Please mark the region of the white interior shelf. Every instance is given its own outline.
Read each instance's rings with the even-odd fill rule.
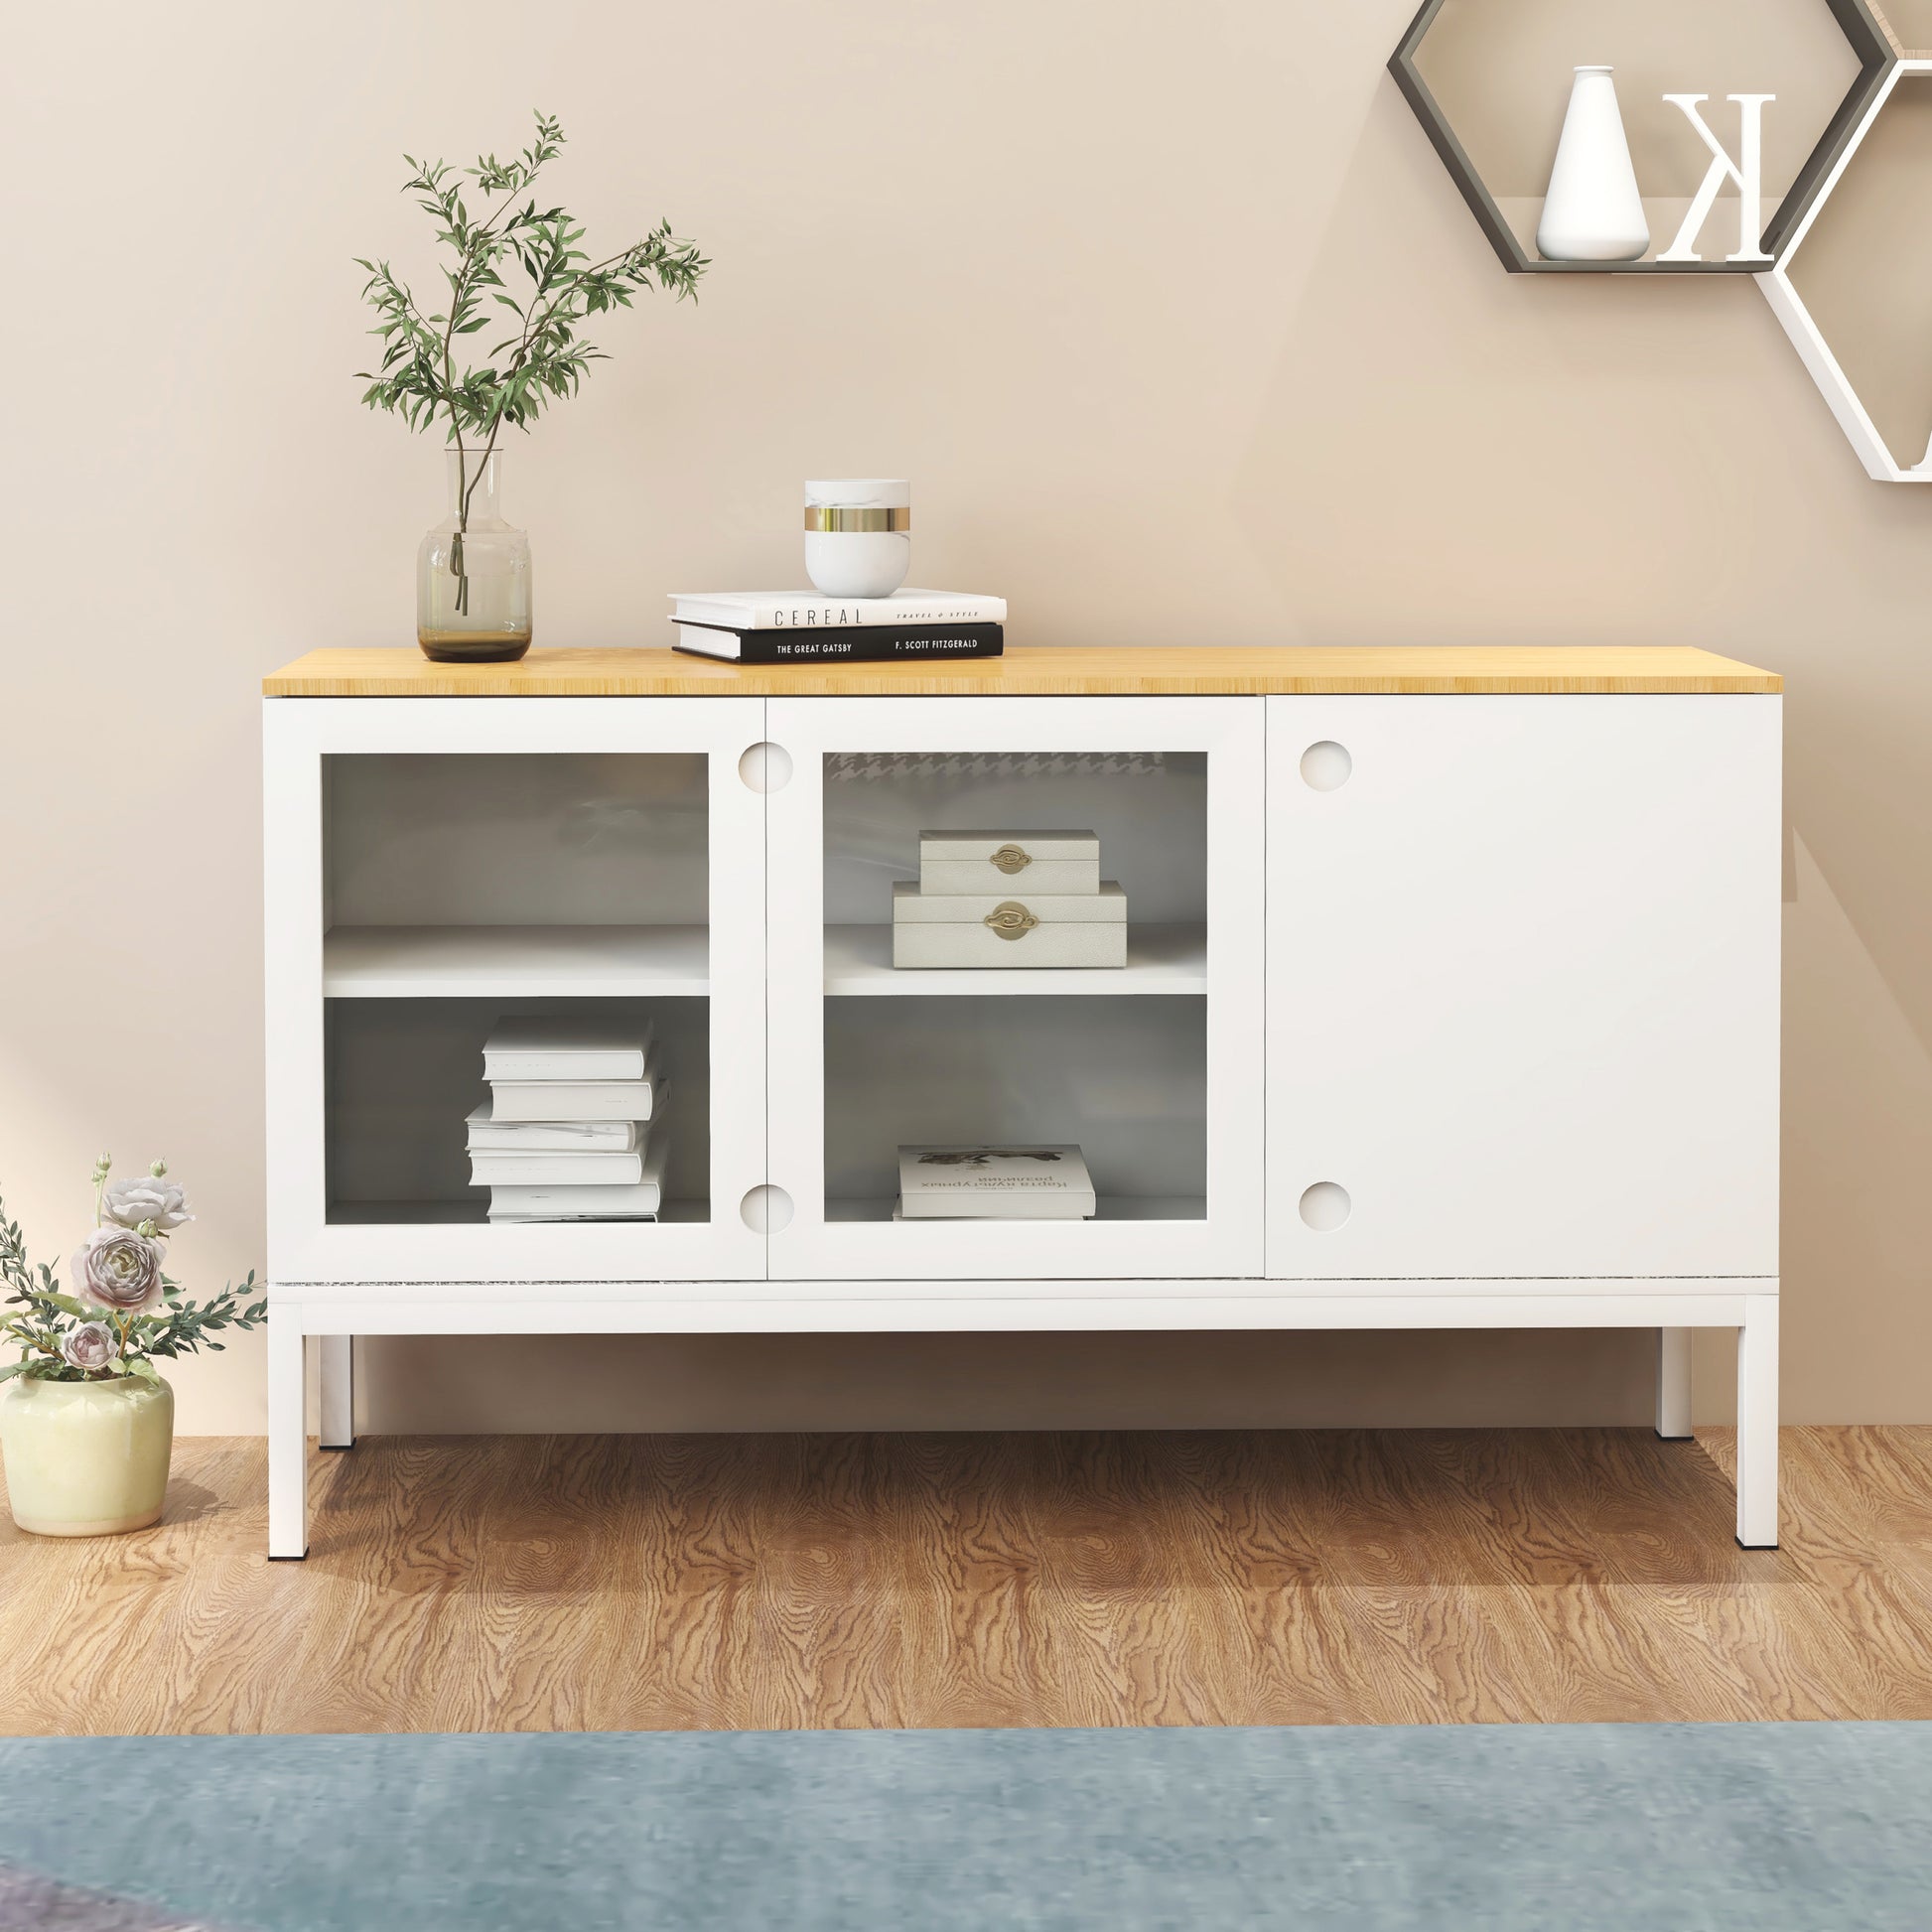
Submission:
[[[893,928],[883,924],[827,924],[824,936],[824,992],[836,996],[1082,995],[1205,995],[1208,989],[1206,926],[1197,924],[1130,924],[1125,968],[977,968],[896,969],[892,963]]]
[[[469,1198],[413,1199],[335,1199],[329,1203],[329,1222],[341,1226],[400,1226],[484,1225],[487,1220],[486,1189],[478,1188]],[[655,1221],[631,1220],[608,1224],[634,1230],[647,1241],[656,1227],[671,1224],[698,1224],[710,1219],[709,1203],[703,1200],[673,1199],[666,1202]],[[527,1231],[553,1229],[564,1224],[539,1222],[516,1228],[500,1227],[491,1230],[494,1234],[527,1241],[543,1239],[541,1232],[533,1234]]]
[[[1099,1195],[1093,1219],[1104,1221],[1179,1222],[1201,1221],[1207,1217],[1205,1196]],[[825,1218],[829,1224],[893,1223],[895,1202],[891,1197],[847,1197],[826,1199]],[[1022,1229],[1027,1227],[1064,1225],[1055,1221],[963,1217],[959,1220],[922,1218],[897,1223],[901,1227],[973,1225]]]
[[[340,926],[326,934],[323,994],[332,998],[586,997],[706,996],[710,990],[708,928],[702,925]]]

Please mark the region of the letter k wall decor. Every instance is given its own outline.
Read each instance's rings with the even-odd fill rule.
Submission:
[[[1512,273],[1753,274],[1870,476],[1886,482],[1932,482],[1932,253],[1918,244],[1932,209],[1932,51],[1909,50],[1870,0],[1426,0],[1388,63],[1391,72],[1506,270]]]

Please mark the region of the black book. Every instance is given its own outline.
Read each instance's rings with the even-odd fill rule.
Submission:
[[[1003,654],[1004,625],[998,623],[871,624],[829,628],[739,628],[675,622],[675,651],[748,664],[997,657]]]

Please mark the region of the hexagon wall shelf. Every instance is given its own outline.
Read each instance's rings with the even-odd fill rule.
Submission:
[[[1921,157],[1900,158],[1887,144],[1886,135],[1911,115],[1932,122],[1932,53],[1907,51],[1893,38],[1894,60],[1788,236],[1774,266],[1758,277],[1762,291],[1870,478],[1891,483],[1932,483],[1932,446],[1921,455],[1894,408],[1882,407],[1890,433],[1876,420],[1873,390],[1887,387],[1886,376],[1914,377],[1916,438],[1932,434],[1932,264],[1922,239],[1932,205],[1932,183],[1915,203],[1907,199],[1924,174]],[[1887,248],[1856,230],[1877,210],[1902,212],[1907,246]],[[1891,287],[1874,291],[1872,282],[1888,271]],[[1854,223],[1851,233],[1834,232],[1844,220]],[[1848,272],[1858,277],[1851,289],[1843,284]]]
[[[1387,65],[1505,268],[1511,272],[1586,274],[1729,274],[1761,272],[1761,264],[1724,260],[1684,263],[1651,259],[1632,262],[1545,261],[1532,254],[1511,226],[1420,70],[1419,55],[1448,0],[1426,0]],[[1901,51],[1895,38],[1864,0],[1824,0],[1851,48],[1860,70],[1767,225],[1760,246],[1776,257],[1814,204],[1815,198],[1866,126],[1880,94],[1887,90]]]

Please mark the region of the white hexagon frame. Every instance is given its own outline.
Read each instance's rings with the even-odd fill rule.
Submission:
[[[1897,57],[1782,248],[1774,265],[1754,278],[1869,477],[1891,483],[1932,483],[1932,447],[1917,465],[1907,468],[1898,463],[1793,283],[1790,270],[1821,210],[1826,207],[1848,167],[1902,79],[1932,75],[1932,54],[1903,51],[1881,14],[1877,16]]]

